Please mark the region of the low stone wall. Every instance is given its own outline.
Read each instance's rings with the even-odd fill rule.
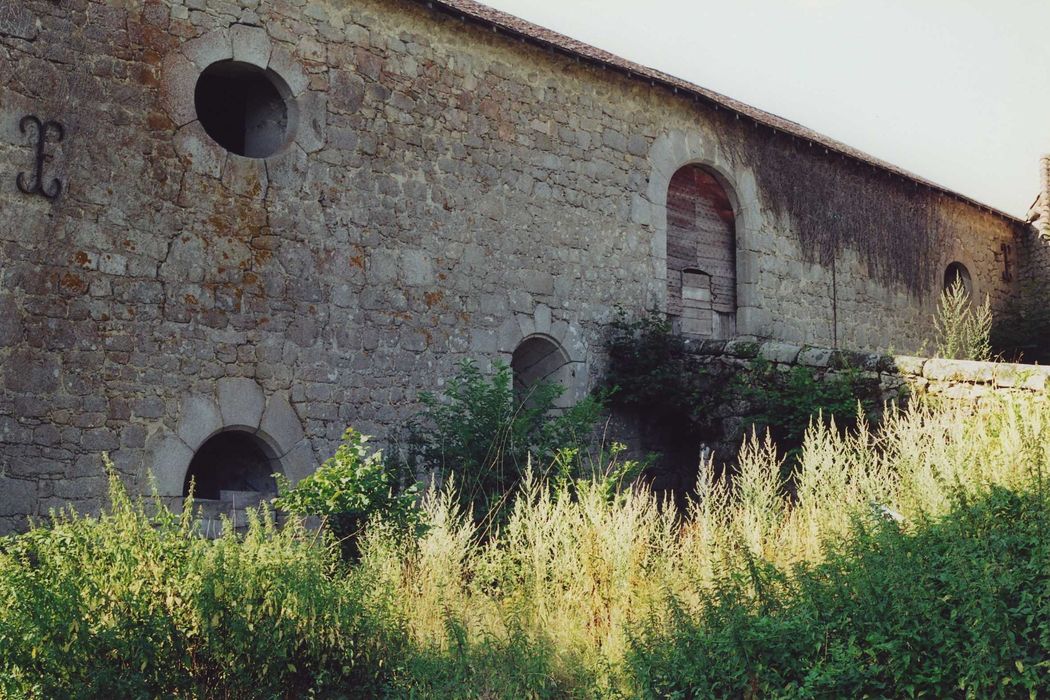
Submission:
[[[628,445],[630,457],[641,458],[653,451],[663,456],[651,473],[654,487],[681,492],[691,489],[696,466],[706,455],[713,454],[716,464],[732,463],[747,431],[764,408],[734,390],[726,388],[734,375],[761,362],[769,363],[773,369],[787,373],[798,367],[809,368],[817,381],[850,375],[871,387],[870,397],[900,403],[916,396],[936,396],[952,401],[980,401],[993,395],[1033,393],[1050,394],[1050,366],[952,360],[855,352],[777,342],[727,341],[686,341],[694,370],[712,376],[712,391],[723,395],[709,416],[711,427],[709,436],[685,435],[642,414],[621,414],[616,416],[615,431],[617,438]]]
[[[834,376],[840,372],[853,369],[860,372],[862,377],[877,380],[884,399],[902,398],[907,395],[938,395],[958,399],[977,399],[995,392],[1047,392],[1050,388],[1050,366],[941,359],[866,353],[798,345],[779,342],[725,341],[687,341],[687,346],[702,365],[722,366],[726,368],[739,367],[758,359],[767,361],[785,370],[797,366],[812,368],[816,376]]]

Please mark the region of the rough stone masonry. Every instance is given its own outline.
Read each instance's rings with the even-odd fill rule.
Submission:
[[[389,0],[0,0],[0,531],[23,527],[27,516],[72,503],[87,512],[100,506],[105,451],[135,491],[147,490],[147,474],[173,503],[182,497],[204,446],[217,455],[238,440],[253,440],[265,468],[299,479],[332,452],[347,424],[381,436],[414,411],[418,391],[435,388],[465,358],[514,363],[523,378],[553,377],[567,386],[569,401],[587,391],[601,370],[603,328],[616,309],[672,311],[682,332],[700,338],[744,338],[870,350],[917,351],[930,333],[929,319],[947,267],[961,264],[973,292],[1001,310],[1021,297],[1020,277],[1045,273],[1046,243],[1024,223],[786,121],[466,1]],[[868,221],[862,235],[829,237],[813,221]],[[880,211],[930,223],[914,234],[882,228]],[[813,172],[834,180],[842,201],[806,195]],[[236,499],[255,478],[231,476],[221,497]]]

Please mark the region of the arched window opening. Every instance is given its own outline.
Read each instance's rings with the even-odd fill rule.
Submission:
[[[971,276],[967,268],[961,262],[953,262],[947,266],[944,274],[943,289],[947,290],[953,285],[957,283],[961,284],[967,295],[971,297],[973,293]]]
[[[262,497],[275,496],[277,490],[273,473],[280,471],[279,465],[268,446],[254,434],[239,430],[229,430],[217,434],[210,438],[197,450],[188,468],[182,494],[187,497],[193,483],[195,499],[228,500],[238,500],[241,505],[247,500],[259,501]]]
[[[565,351],[554,340],[539,336],[534,336],[524,340],[515,350],[512,356],[511,367],[513,375],[513,386],[516,398],[520,401],[528,401],[535,388],[542,383],[550,383],[560,385],[563,389],[561,396],[554,402],[557,407],[567,406],[571,400],[569,393],[574,375],[573,365]]]
[[[713,174],[699,166],[691,165],[679,169],[671,179],[667,200],[667,260],[668,312],[683,334],[698,337],[723,339],[732,337],[736,331],[736,251],[735,218],[731,202],[725,190]]]
[[[247,63],[228,60],[214,63],[202,72],[195,86],[195,106],[199,121],[207,134],[225,149],[235,154],[251,158],[265,158],[277,152],[286,143],[289,123],[288,87],[276,73]]]

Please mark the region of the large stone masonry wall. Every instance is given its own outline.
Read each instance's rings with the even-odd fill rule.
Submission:
[[[1024,298],[1030,308],[1045,304],[1050,286],[1050,226],[1045,228],[1030,230],[1023,238],[1023,249],[1021,275],[1027,286],[1023,286]]]
[[[1050,361],[1050,298],[1050,223],[1046,226],[1032,227],[1022,239],[1019,293],[1016,310],[1010,320],[1018,325],[1014,330],[1020,337],[1023,345],[1020,349],[1024,357],[1045,363]]]
[[[738,332],[748,336],[845,347],[915,349],[928,334],[937,273],[924,294],[877,281],[861,252],[844,250],[833,269],[811,262],[789,218],[772,214],[737,146],[761,130],[683,95],[502,36],[485,28],[404,0],[228,2],[224,0],[29,0],[0,9],[0,527],[20,527],[26,516],[70,503],[96,509],[103,491],[100,454],[106,450],[133,488],[144,491],[149,470],[175,499],[192,452],[213,432],[235,427],[258,435],[286,473],[303,474],[332,452],[347,424],[382,437],[416,409],[418,391],[437,388],[463,358],[510,361],[514,347],[532,335],[556,340],[573,366],[573,395],[587,391],[601,362],[602,330],[618,305],[637,312],[666,303],[666,190],[673,171],[688,163],[703,164],[725,182],[737,214]],[[276,72],[286,86],[295,124],[285,149],[261,161],[230,155],[204,135],[193,108],[195,77],[212,62],[233,58]],[[1001,279],[995,250],[1013,235],[1010,222],[959,200],[928,193],[941,214],[959,225],[936,248],[935,270],[960,259],[997,306],[1013,292]],[[34,170],[34,136],[18,127],[27,114],[61,122],[66,136],[48,141],[44,176],[60,178],[64,190],[56,200],[18,191],[15,175]],[[860,182],[883,182],[871,166],[840,157],[827,162]]]
[[[1028,214],[1029,225],[1020,233],[1017,264],[1018,274],[1018,295],[1003,318],[1007,343],[1027,361],[1050,362],[1050,265],[1050,156],[1045,156],[1040,160],[1041,191]]]

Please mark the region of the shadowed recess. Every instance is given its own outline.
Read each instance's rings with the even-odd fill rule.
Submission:
[[[227,150],[235,154],[252,158],[264,158],[276,152],[284,143],[288,128],[288,106],[277,83],[277,75],[251,64],[234,61],[221,61],[209,66],[200,76],[195,87],[195,106],[200,123],[208,135]]]
[[[511,364],[514,390],[520,399],[526,398],[533,388],[540,383],[556,383],[568,390],[571,372],[569,359],[565,352],[553,341],[540,337],[531,337],[522,342],[513,353]]]
[[[277,460],[271,457],[268,447],[256,436],[244,431],[233,430],[220,433],[207,440],[197,451],[188,468],[183,490],[183,496],[189,495],[191,481],[195,484],[194,497],[204,499],[220,499],[222,491],[269,493],[276,495],[276,484],[272,474],[280,469]]]

